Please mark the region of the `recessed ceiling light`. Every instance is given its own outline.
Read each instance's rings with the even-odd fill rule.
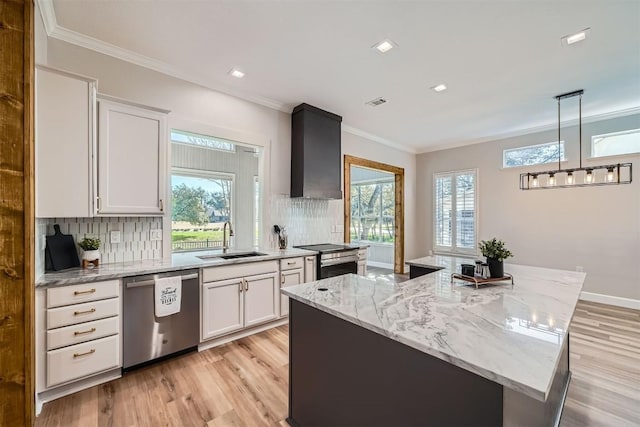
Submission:
[[[590,31],[590,28],[586,28],[574,34],[573,34],[565,36],[561,38],[561,41],[563,45],[571,45],[575,43],[577,43],[586,39]]]
[[[388,39],[386,39],[382,41],[373,46],[375,49],[381,53],[385,53],[389,51],[395,47],[396,45],[394,42]]]
[[[234,68],[228,73],[232,76],[240,79],[244,77],[245,75],[245,73],[235,68]]]
[[[444,84],[439,84],[430,88],[436,92],[441,92],[447,89],[447,86]]]

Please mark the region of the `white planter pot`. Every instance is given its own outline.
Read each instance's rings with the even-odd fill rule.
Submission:
[[[83,250],[82,257],[83,260],[91,261],[100,259],[100,254],[99,250]]]

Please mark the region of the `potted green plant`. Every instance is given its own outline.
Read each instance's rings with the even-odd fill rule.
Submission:
[[[94,261],[99,260],[100,256],[99,249],[101,242],[100,238],[96,238],[84,237],[78,244],[83,251],[82,260],[90,261]]]
[[[481,241],[479,244],[479,248],[486,259],[489,268],[490,274],[492,278],[504,277],[504,267],[503,262],[504,260],[513,256],[512,252],[507,249],[504,242],[495,238],[488,241]]]

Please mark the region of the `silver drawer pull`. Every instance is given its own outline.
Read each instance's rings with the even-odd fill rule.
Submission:
[[[91,289],[86,291],[74,291],[74,296],[76,296],[86,294],[95,293],[96,291],[96,289],[94,288]]]
[[[94,327],[89,330],[85,331],[78,331],[74,332],[74,336],[77,336],[92,333],[96,331],[96,328]]]
[[[75,316],[85,314],[93,313],[97,310],[95,308],[91,308],[91,309],[83,311],[74,311],[74,314]]]
[[[95,353],[96,350],[94,349],[92,349],[87,352],[83,353],[74,353],[73,357],[76,358],[88,355]]]
[[[294,261],[292,262],[287,262],[287,265],[294,265],[297,263]]]

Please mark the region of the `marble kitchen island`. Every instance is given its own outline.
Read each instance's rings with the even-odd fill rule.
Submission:
[[[293,427],[316,426],[549,426],[558,424],[570,377],[568,353],[568,329],[585,277],[583,273],[507,264],[504,269],[515,277],[515,284],[497,284],[476,289],[464,282],[450,282],[450,275],[463,260],[446,257],[425,260],[444,269],[400,284],[372,280],[361,276],[347,275],[285,288],[281,291],[290,297],[290,367],[289,422]]]

